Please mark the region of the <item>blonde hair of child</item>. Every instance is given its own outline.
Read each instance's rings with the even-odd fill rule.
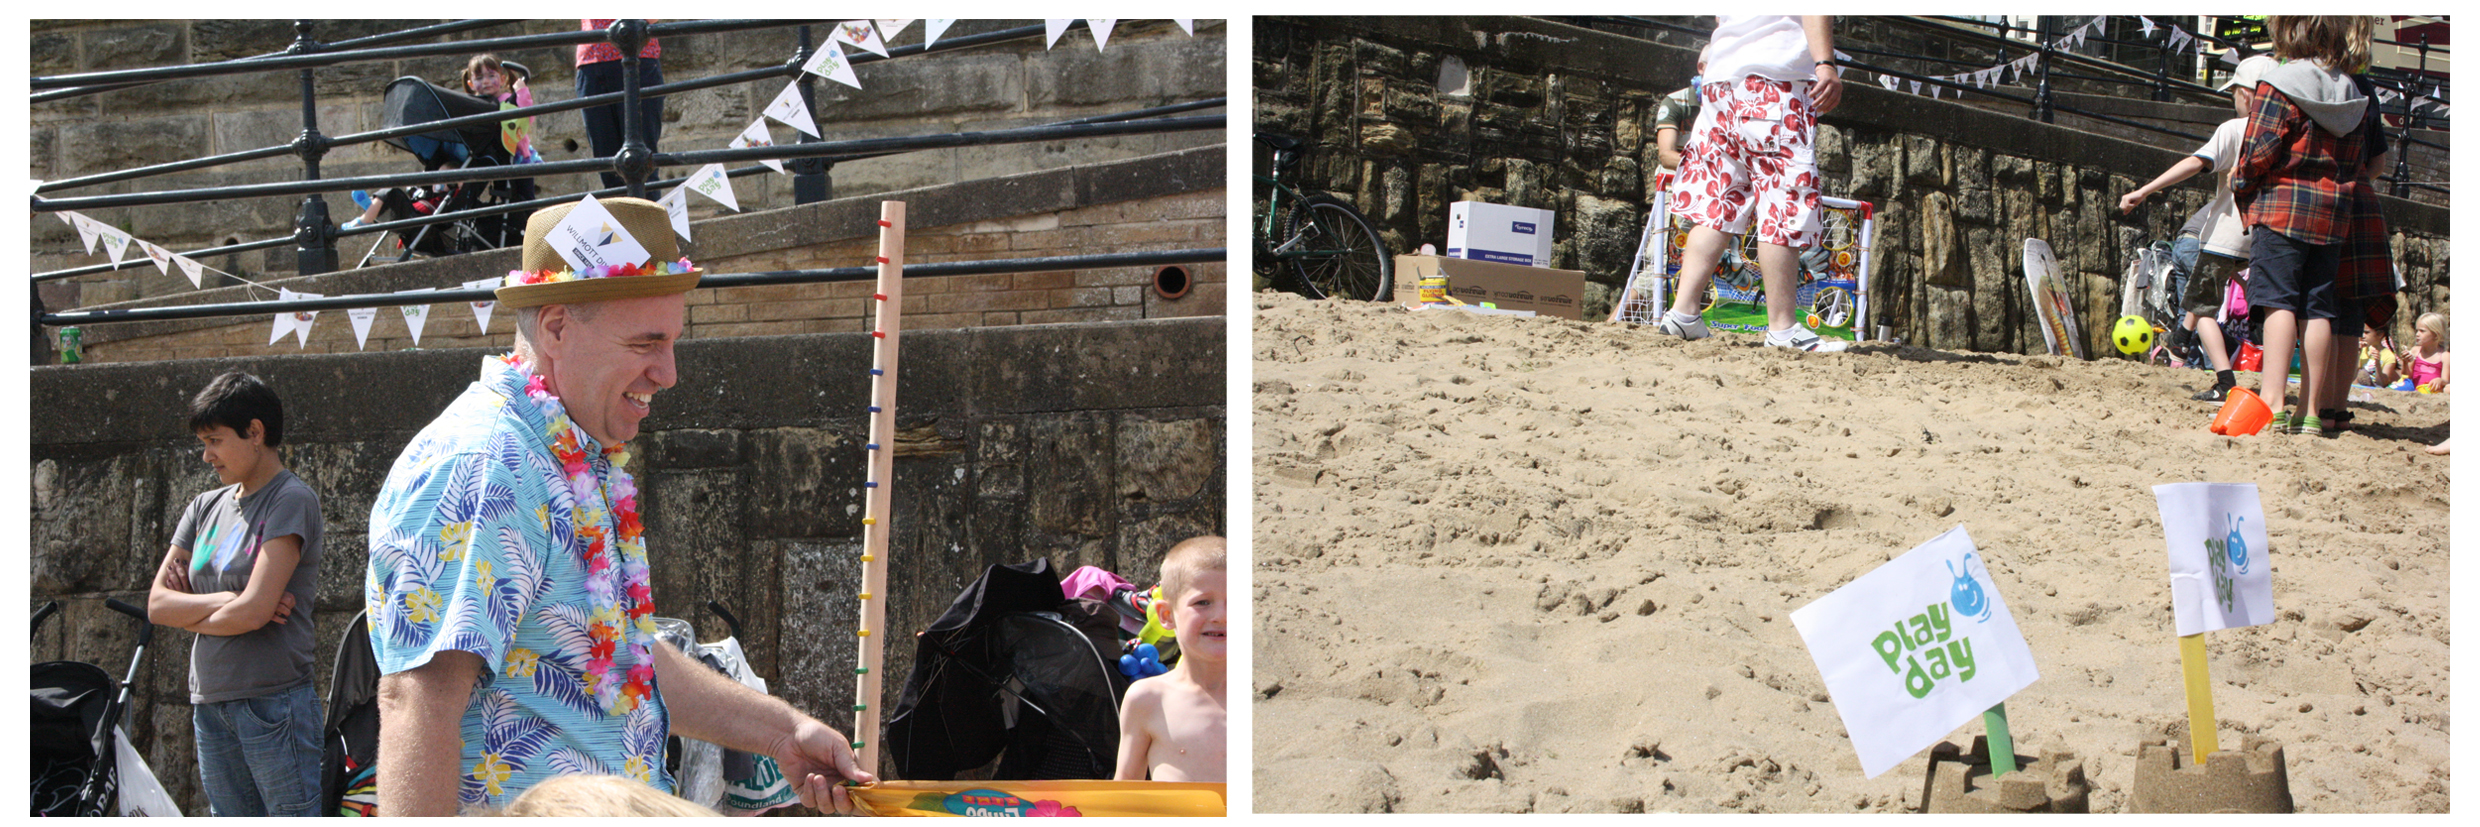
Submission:
[[[2374,31],[2378,18],[2370,16],[2318,16],[2274,15],[2267,18],[2267,28],[2273,40],[2275,57],[2284,60],[2317,60],[2328,68],[2348,74],[2362,72],[2370,63]]]
[[[2438,341],[2438,349],[2443,350],[2450,350],[2447,337],[2448,329],[2448,320],[2443,314],[2435,312],[2429,312],[2421,315],[2415,322],[2415,328],[2424,328],[2434,333]]]
[[[561,775],[544,781],[523,792],[501,812],[504,817],[720,817],[718,812],[659,791],[629,778],[607,775]]]
[[[1177,601],[1181,593],[1190,586],[1199,574],[1209,571],[1221,571],[1226,569],[1226,541],[1222,536],[1205,535],[1182,541],[1167,552],[1161,565],[1161,589],[1164,601]]]

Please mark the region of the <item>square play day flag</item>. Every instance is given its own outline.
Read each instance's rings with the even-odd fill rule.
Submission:
[[[2267,529],[2257,487],[2253,484],[2215,483],[2182,483],[2153,486],[2166,537],[2177,633],[2182,636],[2269,623],[2276,619],[2272,590]]]
[[[1820,672],[1868,778],[1878,777],[2039,678],[2031,653],[1987,569],[1965,530],[1959,525],[1790,614]]]
[[[598,200],[588,195],[546,234],[545,241],[576,271],[622,264],[643,264],[652,256]]]

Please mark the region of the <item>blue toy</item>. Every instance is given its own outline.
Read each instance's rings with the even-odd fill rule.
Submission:
[[[1132,681],[1167,673],[1168,668],[1160,662],[1158,649],[1154,645],[1147,643],[1138,643],[1131,653],[1123,654],[1119,661],[1119,670]]]

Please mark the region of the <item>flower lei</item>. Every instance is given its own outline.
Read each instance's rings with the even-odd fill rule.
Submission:
[[[631,263],[587,268],[583,271],[561,270],[509,271],[502,286],[512,287],[523,285],[572,281],[585,279],[647,275],[675,275],[688,272],[695,267],[685,256],[672,262],[650,263],[643,266]]]
[[[585,541],[586,590],[592,605],[588,628],[592,640],[585,671],[590,691],[610,714],[624,714],[652,695],[654,630],[650,580],[633,477],[624,468],[630,458],[625,444],[601,448],[611,465],[611,483],[603,491],[580,439],[581,429],[572,421],[558,397],[549,394],[541,375],[529,375],[525,390],[548,423],[545,433],[562,468],[578,508],[586,514],[576,531]],[[599,491],[610,504],[617,540],[605,536],[600,513],[589,509]],[[622,674],[613,658],[623,638],[636,662]],[[524,361],[512,353],[498,358],[513,370],[525,372]],[[631,604],[624,610],[619,598],[624,592]]]

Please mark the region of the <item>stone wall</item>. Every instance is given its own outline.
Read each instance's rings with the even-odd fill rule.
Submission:
[[[1151,583],[1163,552],[1180,538],[1226,532],[1225,328],[1219,318],[911,332],[904,336],[888,613],[890,630],[920,630],[988,565],[1047,557],[1063,571],[1091,564]],[[117,674],[128,666],[133,625],[101,604],[107,595],[138,604],[188,498],[217,485],[182,425],[183,399],[223,370],[247,370],[269,381],[288,401],[286,463],[321,494],[327,535],[317,603],[321,697],[344,622],[361,609],[368,507],[403,444],[473,378],[481,348],[365,355],[307,355],[34,369],[31,440],[31,599],[62,599],[67,609],[33,640],[34,660],[83,659]],[[743,621],[743,647],[775,692],[839,728],[850,723],[870,338],[847,333],[686,341],[678,349],[682,385],[663,395],[636,452],[660,614],[694,620],[705,641],[727,634],[700,606],[719,599]],[[162,628],[144,664],[127,728],[158,776],[193,815],[202,813],[185,685],[192,634]],[[909,634],[888,636],[888,704],[911,669]]]
[[[681,252],[713,273],[866,266],[876,254],[880,199],[907,202],[909,264],[1224,247],[1224,146],[1213,145],[1146,156],[698,220]],[[911,279],[905,311],[907,328],[918,329],[1220,315],[1224,311],[1222,262],[1182,265],[1192,286],[1177,298],[1153,288],[1157,266]],[[320,313],[306,345],[291,336],[270,345],[268,316],[82,326],[86,361],[103,362],[407,349],[414,345],[406,322],[389,312],[374,321],[368,343],[359,345],[343,310]],[[693,338],[865,330],[868,282],[695,289],[687,333]],[[268,285],[333,296],[455,286],[517,267],[518,250],[504,250],[270,281]],[[511,346],[515,313],[493,313],[486,332],[464,303],[432,305],[421,347]],[[108,309],[251,301],[272,298],[265,289],[238,286],[177,293],[104,306]],[[157,274],[149,266],[146,276],[188,284],[182,277]],[[48,305],[59,286],[43,294]]]
[[[1096,52],[1091,36],[1080,29],[1047,51],[1039,38],[855,66],[862,90],[819,80],[814,111],[828,140],[995,130],[1225,95],[1225,27],[1220,20],[1199,20],[1194,38],[1167,20],[1129,20],[1117,26],[1107,51]],[[299,71],[281,71],[159,83],[32,106],[30,176],[57,179],[289,143],[302,131]],[[35,21],[30,25],[30,71],[48,75],[217,61],[283,50],[293,39],[292,23],[280,20]],[[856,196],[1128,158],[1223,142],[1221,134],[1210,131],[919,151],[835,165],[831,173],[836,196]],[[176,251],[287,236],[303,198],[288,196],[94,211],[90,215]],[[380,128],[380,92],[390,79],[412,74],[455,89],[465,54],[349,64],[315,69],[320,131],[331,136]],[[660,147],[665,150],[720,149],[747,127],[790,79],[782,77],[668,96]],[[662,38],[664,77],[678,81],[781,65],[795,53],[793,28]],[[71,196],[293,180],[303,174],[299,158],[286,157],[66,191]],[[191,289],[184,278],[163,279],[148,267],[75,279],[85,292],[54,308],[100,304]],[[63,222],[39,214],[32,225],[30,266],[37,272],[101,263]],[[328,178],[418,171],[411,156],[379,142],[335,149],[321,161]],[[574,98],[573,47],[502,52],[533,69],[537,102]],[[591,157],[580,115],[572,110],[536,118],[537,145],[547,161]],[[218,257],[206,264],[255,280],[296,270],[291,246]],[[770,174],[734,180],[744,210],[792,204],[790,177]],[[443,22],[422,20],[318,20],[314,35],[331,42]],[[575,20],[537,20],[444,37],[450,41],[573,30]],[[1037,24],[1039,20],[965,20],[950,28],[949,37]],[[540,178],[545,196],[599,187],[590,174]],[[351,200],[340,191],[323,197],[336,221],[355,214]],[[695,218],[723,214],[719,205],[692,198]],[[917,22],[896,39],[896,44],[920,43],[924,28]],[[776,140],[789,142],[800,134],[770,121]],[[812,26],[813,42],[823,43],[828,27]]]
[[[1255,129],[1298,136],[1311,144],[1302,181],[1356,202],[1397,251],[1445,241],[1447,204],[1470,199],[1548,209],[1557,213],[1554,266],[1588,273],[1587,312],[1608,314],[1644,224],[1656,162],[1650,126],[1655,101],[1693,74],[1695,46],[1658,44],[1531,18],[1349,18],[1259,18],[1254,28]],[[1818,155],[1826,193],[1876,202],[1872,314],[1912,343],[1941,348],[2025,352],[2043,347],[2023,290],[2020,249],[2024,237],[2046,238],[2058,252],[2084,329],[2097,346],[2118,306],[2120,271],[2135,246],[2170,236],[2205,199],[2206,189],[2194,181],[2162,194],[2133,216],[2118,215],[2115,199],[2172,165],[2191,148],[2148,145],[1854,82],[1819,128]],[[2444,207],[2383,198],[2405,280],[2403,334],[2416,312],[2445,307],[2449,231]]]

